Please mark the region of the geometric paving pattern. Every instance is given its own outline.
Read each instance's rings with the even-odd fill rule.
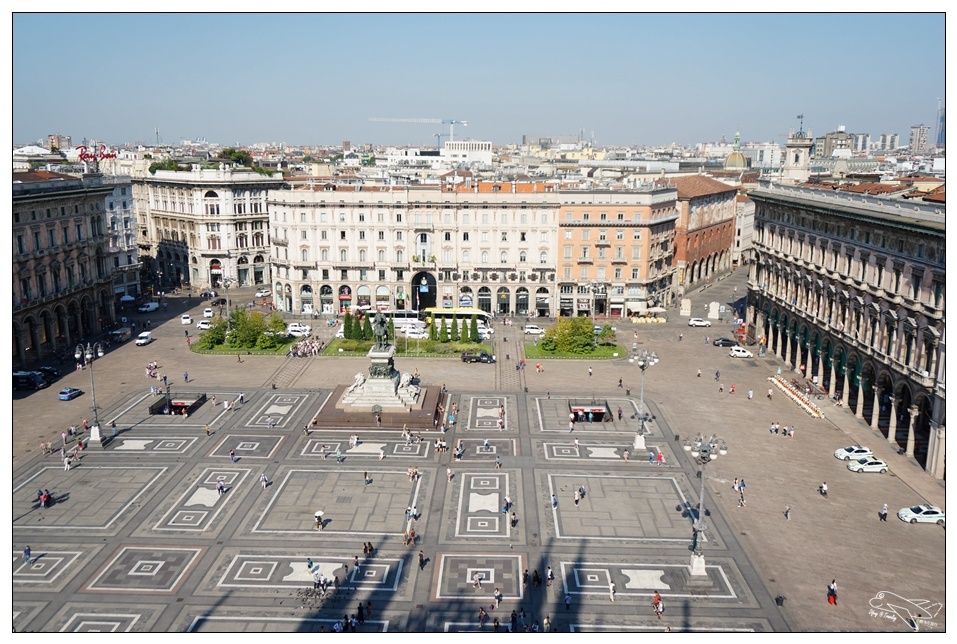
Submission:
[[[521,555],[468,555],[442,554],[439,563],[439,582],[434,599],[453,598],[479,598],[479,601],[488,601],[496,587],[506,599],[517,600],[523,599],[523,590],[521,585],[522,559]],[[481,581],[481,586],[476,586],[475,581],[477,575]]]
[[[174,592],[202,551],[202,548],[177,548],[123,547],[106,565],[85,589],[95,591],[169,593]]]

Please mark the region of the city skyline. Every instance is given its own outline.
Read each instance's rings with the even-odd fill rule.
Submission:
[[[449,125],[375,122],[372,117],[467,120],[455,128],[456,139],[490,140],[495,145],[521,142],[522,135],[582,135],[600,145],[689,145],[741,136],[742,141],[780,142],[801,123],[818,137],[843,125],[851,133],[899,134],[904,145],[912,125],[925,124],[935,135],[937,106],[944,99],[944,14],[102,14],[19,14],[13,14],[13,141],[18,144],[34,143],[52,133],[111,142],[155,144],[157,129],[164,145],[199,138],[223,145],[270,143],[313,145],[361,144],[435,146],[437,133],[448,134]],[[78,39],[91,44],[72,64],[88,73],[49,75],[68,60],[63,49],[36,43]]]

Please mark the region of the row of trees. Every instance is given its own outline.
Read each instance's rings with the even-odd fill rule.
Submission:
[[[539,348],[544,352],[550,352],[579,355],[586,355],[594,352],[599,342],[604,344],[614,342],[616,334],[609,325],[605,325],[599,334],[595,332],[595,326],[592,320],[586,317],[565,317],[559,319],[555,325],[547,330],[544,336],[539,343]]]
[[[480,343],[481,339],[478,329],[477,317],[473,316],[470,321],[440,320],[438,326],[434,323],[428,326],[430,340],[443,343],[452,342],[469,342]],[[347,312],[343,319],[343,335],[345,339],[370,341],[374,339],[371,322],[371,315],[355,316]],[[394,342],[396,338],[396,333],[393,321],[390,318],[388,328],[389,336]]]
[[[212,350],[220,346],[225,346],[231,349],[247,349],[270,350],[277,349],[288,341],[285,321],[275,312],[267,316],[257,311],[249,312],[246,308],[236,307],[230,313],[228,326],[225,318],[216,318],[211,321],[210,328],[201,334],[194,346],[206,350]]]

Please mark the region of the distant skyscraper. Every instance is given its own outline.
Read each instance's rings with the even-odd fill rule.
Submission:
[[[343,140],[342,146],[343,150],[343,153],[347,153],[347,152],[351,151],[351,141],[349,140]]]
[[[910,136],[908,148],[911,154],[922,154],[927,152],[930,133],[930,128],[922,124],[915,125],[910,128]]]
[[[936,139],[936,145],[938,149],[943,149],[945,146],[945,107],[940,107],[938,111],[938,129]]]

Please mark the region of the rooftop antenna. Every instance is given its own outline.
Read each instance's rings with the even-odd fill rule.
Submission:
[[[158,128],[154,128],[155,132],[156,141],[156,145],[159,146],[161,143],[160,134]]]
[[[800,114],[796,116],[798,118],[800,122],[798,136],[802,137],[803,138],[804,137],[803,122],[804,114]]]

